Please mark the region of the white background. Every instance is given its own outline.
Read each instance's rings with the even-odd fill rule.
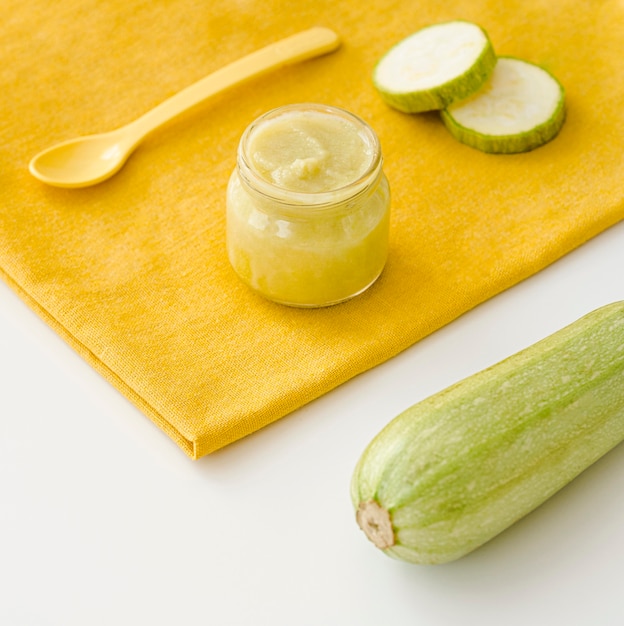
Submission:
[[[207,458],[193,462],[73,352],[4,285],[0,286],[0,626],[170,626],[193,623],[220,626],[466,626],[617,626],[624,624],[624,448],[620,445],[536,511],[472,555],[443,566],[415,566],[390,559],[368,542],[356,525],[348,496],[352,469],[367,443],[388,421],[411,404],[531,344],[599,306],[624,298],[624,226],[623,222],[535,276],[482,305],[390,361],[358,377],[270,427]]]

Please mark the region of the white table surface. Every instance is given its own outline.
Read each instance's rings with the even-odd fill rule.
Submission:
[[[624,538],[624,448],[620,445],[535,512],[473,554],[445,566],[415,566],[390,559],[373,547],[356,526],[349,498],[349,483],[355,462],[372,437],[402,409],[464,377],[498,361],[608,302],[624,299],[624,226],[623,222],[535,276],[482,305],[390,361],[353,380],[266,429],[195,463],[72,351],[3,284],[0,288],[0,626],[169,626],[201,623],[217,626],[465,626],[615,626],[624,624]]]

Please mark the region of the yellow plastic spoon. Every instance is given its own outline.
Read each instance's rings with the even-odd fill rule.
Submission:
[[[332,30],[321,27],[315,27],[271,44],[234,62],[211,74],[166,100],[131,123],[110,132],[77,138],[56,145],[36,155],[29,164],[30,173],[41,181],[53,186],[71,188],[85,187],[104,181],[119,171],[138,144],[151,132],[178,115],[217,93],[269,70],[331,52],[340,45],[339,37]]]

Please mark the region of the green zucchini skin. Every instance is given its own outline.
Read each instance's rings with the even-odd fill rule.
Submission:
[[[624,301],[603,306],[528,348],[412,406],[389,423],[366,448],[355,469],[350,490],[358,522],[369,538],[389,556],[420,564],[437,564],[453,561],[478,548],[546,500],[624,439]]]

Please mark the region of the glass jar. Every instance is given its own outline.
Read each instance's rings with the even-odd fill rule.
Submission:
[[[297,307],[320,307],[340,303],[365,291],[381,274],[387,258],[388,244],[390,193],[388,182],[382,170],[382,156],[378,138],[372,129],[360,118],[342,109],[318,104],[299,104],[280,107],[261,116],[246,129],[238,146],[237,165],[230,178],[227,194],[227,249],[230,262],[239,277],[252,289],[274,302]]]

